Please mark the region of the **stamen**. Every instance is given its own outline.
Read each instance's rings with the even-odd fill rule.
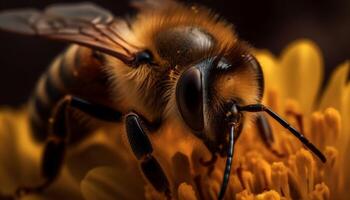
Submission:
[[[289,187],[288,178],[288,170],[286,166],[281,162],[276,162],[272,164],[271,171],[271,188],[275,190],[281,194],[283,194],[289,199],[291,199]]]
[[[280,144],[281,149],[284,154],[289,155],[294,154],[301,146],[301,144],[295,142],[295,137],[293,135],[287,134],[281,134]]]
[[[292,198],[296,198],[296,196],[300,199],[308,199],[308,196],[309,192],[313,191],[313,187],[315,182],[314,180],[315,168],[315,162],[310,152],[304,149],[300,149],[296,154],[297,155],[292,155],[289,160],[288,163],[290,167],[291,171],[289,182],[290,185]]]
[[[314,112],[311,117],[311,122],[310,135],[310,139],[317,145],[321,148],[323,147],[324,149],[324,144],[323,144],[325,139],[324,136],[324,132],[322,127],[323,125],[323,116],[321,112]]]
[[[172,162],[174,174],[174,180],[173,180],[175,185],[185,182],[189,184],[194,184],[191,178],[191,169],[190,162],[187,156],[184,154],[180,152],[177,152],[172,158]]]
[[[163,194],[158,192],[149,184],[148,184],[146,185],[145,186],[145,199],[149,199],[147,200],[153,199],[151,200],[156,199],[163,199],[165,200],[166,198],[167,197]]]
[[[213,181],[211,182],[209,182],[208,185],[208,191],[210,198],[208,199],[217,199],[218,194],[220,190],[220,183],[222,182]]]
[[[243,188],[247,191],[252,192],[254,192],[254,188],[256,181],[255,183],[255,178],[253,173],[249,171],[244,170],[242,173],[242,178],[243,182],[241,183]]]
[[[197,200],[195,193],[195,191],[194,191],[192,186],[188,184],[184,183],[182,183],[178,188],[178,199],[181,200]]]
[[[236,195],[236,200],[250,200],[255,198],[253,194],[250,192],[246,190],[243,190],[243,191],[237,194]]]
[[[255,175],[255,187],[259,193],[267,189],[268,188],[270,188],[271,182],[271,178],[270,180],[271,174],[271,167],[269,163],[266,160],[262,159],[258,159],[255,165],[253,165],[252,171]]]
[[[256,196],[256,200],[277,200],[281,199],[281,197],[276,191],[272,190],[271,190],[269,191],[268,191]]]
[[[334,199],[338,199],[337,196],[341,198],[337,195],[342,193],[342,191],[345,191],[346,186],[345,181],[342,177],[346,177],[345,170],[347,170],[343,167],[347,167],[343,165],[342,161],[339,156],[339,150],[334,147],[326,147],[325,153],[327,158],[330,161],[324,166],[324,170],[322,174],[323,176],[323,180],[327,183],[332,183],[330,184],[329,184],[329,188],[334,194]]]
[[[301,150],[297,152],[296,157],[296,169],[297,169],[296,173],[298,174],[302,184],[303,182],[305,186],[301,186],[308,191],[307,193],[313,190],[314,182],[314,181],[315,162],[310,152],[304,149],[299,149]]]
[[[325,118],[325,122],[328,128],[327,129],[327,143],[329,144],[333,144],[338,145],[334,143],[337,141],[341,132],[341,117],[339,112],[333,108],[329,108],[324,111]]]
[[[334,171],[334,170],[337,171],[334,168],[336,167],[336,163],[339,155],[339,153],[337,149],[333,147],[327,147],[325,151],[325,156],[326,154],[327,159],[329,159],[329,164],[328,161],[325,167],[325,170]],[[330,174],[328,175],[332,176],[334,175]]]
[[[288,100],[286,104],[286,108],[285,111],[286,115],[292,117],[292,119],[288,120],[292,125],[298,127],[300,133],[304,134],[304,130],[303,120],[303,116],[301,113],[299,105],[296,101],[292,100]],[[293,123],[294,119],[296,122],[297,123]]]
[[[313,200],[329,200],[330,198],[330,191],[326,184],[322,182],[321,184],[317,184],[314,191],[310,194],[310,198]]]

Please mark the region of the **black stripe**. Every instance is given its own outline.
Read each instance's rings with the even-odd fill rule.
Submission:
[[[74,66],[70,66],[71,63],[75,64],[77,61],[75,55],[71,55],[67,54],[72,50],[68,49],[50,66],[43,78],[43,89],[41,92],[38,84],[32,100],[33,112],[29,122],[32,128],[32,135],[36,141],[43,141],[47,138],[48,134],[48,123],[50,116],[51,118],[52,111],[57,102],[66,94],[65,88],[70,88],[71,85],[74,85],[75,79],[71,70]],[[53,71],[53,67],[58,67],[57,71]],[[72,53],[77,54],[77,50]],[[73,58],[75,60],[69,60],[69,58]]]
[[[43,121],[40,121],[40,122],[33,118],[35,117],[31,116],[29,119],[29,121],[31,129],[32,137],[33,137],[35,141],[39,142],[43,142],[47,139],[48,135],[48,124]]]
[[[64,95],[64,94],[61,90],[55,83],[54,79],[52,77],[56,75],[50,74],[48,74],[47,78],[45,80],[44,87],[44,91],[46,94],[48,98],[49,103],[54,102],[52,103],[59,101]]]
[[[82,50],[83,49],[79,47],[74,53],[75,54],[74,56],[74,60],[73,64],[74,62],[74,67],[76,67],[80,66],[81,60],[81,56],[79,56]]]
[[[51,106],[42,101],[42,99],[37,95],[33,97],[34,109],[35,110],[40,120],[42,120],[44,122],[49,119],[49,118],[51,114]]]

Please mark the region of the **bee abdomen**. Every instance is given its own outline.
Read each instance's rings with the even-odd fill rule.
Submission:
[[[40,78],[32,96],[29,103],[29,116],[30,124],[32,128],[32,134],[35,140],[40,142],[45,140],[48,135],[48,127],[50,119],[52,112],[59,100],[68,94],[69,90],[74,87],[76,81],[74,73],[75,67],[77,64],[76,54],[79,47],[77,46],[73,46],[68,49],[62,54],[56,58],[47,71]]]

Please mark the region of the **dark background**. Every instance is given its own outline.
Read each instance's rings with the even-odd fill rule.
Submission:
[[[286,1],[280,0],[268,1],[230,0],[206,0],[204,1],[185,1],[188,2],[196,2],[207,6],[218,12],[225,18],[234,24],[240,37],[248,41],[257,48],[266,48],[277,54],[290,42],[299,38],[308,38],[314,40],[321,48],[325,60],[326,72],[328,75],[334,67],[341,63],[350,57],[350,0],[311,1],[307,0],[303,1],[299,0]],[[36,80],[52,60],[66,45],[41,39],[20,36],[8,33],[0,32],[0,53],[1,57],[0,62],[0,104],[20,105],[25,102],[34,86]],[[58,0],[0,0],[0,10],[23,7],[33,7],[42,8],[51,3],[64,2],[76,2],[78,1]],[[112,11],[117,15],[124,15],[130,10],[127,1],[95,0],[96,3]]]

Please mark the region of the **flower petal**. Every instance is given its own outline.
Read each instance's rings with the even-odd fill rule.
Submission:
[[[103,167],[99,167],[90,171],[81,183],[81,190],[85,199],[88,200],[105,200],[124,199],[122,200],[144,199],[145,192],[143,186],[144,184],[141,179],[141,174],[135,170],[130,170],[130,168],[125,168]]]
[[[0,166],[0,176],[1,186],[0,190],[4,190],[12,193],[15,188],[20,184],[32,184],[39,181],[39,165],[40,147],[31,141],[26,118],[26,113],[22,110],[1,109],[0,114],[0,163],[5,163]]]
[[[330,80],[322,96],[321,101],[318,107],[320,109],[325,109],[328,107],[333,107],[338,110],[340,111],[341,109],[342,104],[342,100],[344,96],[344,92],[350,68],[350,63],[349,61],[340,65],[332,75]]]
[[[281,77],[282,85],[286,87],[281,91],[285,97],[295,99],[301,104],[302,109],[308,113],[312,111],[315,100],[319,90],[323,75],[323,62],[320,50],[319,49],[316,44],[309,40],[304,39],[302,40],[298,40],[290,44],[283,52],[281,58],[281,70],[283,70],[283,76]]]
[[[344,153],[343,151],[344,157],[344,169],[348,169],[348,168],[350,165],[350,156],[348,156],[348,154],[350,151],[350,122],[350,96],[350,84],[348,84],[345,90],[343,102],[342,115],[342,122],[343,128],[342,135],[344,135],[344,137],[342,137],[342,141],[343,139],[346,146]],[[345,174],[347,178],[345,178],[345,185],[349,186],[350,184],[350,172],[349,170],[345,170]]]
[[[102,166],[109,166],[107,165],[113,166],[117,165],[121,168],[126,168],[128,163],[117,154],[114,153],[108,146],[101,144],[92,144],[80,151],[76,152],[67,159],[67,165],[71,173],[77,180],[81,181],[91,169]]]
[[[35,186],[41,183],[40,168],[40,161],[42,149],[43,146],[35,144],[30,137],[29,128],[27,122],[27,113],[23,110],[9,110],[1,109],[0,114],[0,161],[3,165],[0,165],[0,185],[1,185],[0,189],[2,193],[13,194],[15,189],[21,186]],[[65,199],[73,199],[80,200],[82,197],[79,190],[78,183],[71,179],[64,167],[59,176],[50,187],[45,189],[42,193],[25,196],[23,199],[50,199],[54,200]]]

